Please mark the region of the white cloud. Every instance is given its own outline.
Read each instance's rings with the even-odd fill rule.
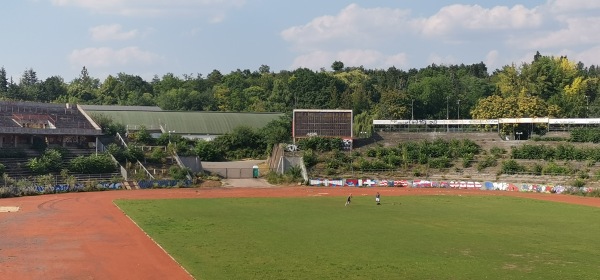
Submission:
[[[89,48],[74,50],[71,53],[68,58],[71,64],[75,66],[81,66],[107,68],[113,66],[147,65],[155,63],[161,60],[161,57],[151,52],[142,50],[138,47],[128,47],[120,49],[114,49],[106,47],[100,48]]]
[[[557,47],[572,46],[586,44],[600,43],[600,37],[596,36],[600,33],[600,17],[593,18],[568,18],[561,20],[567,27],[555,31],[551,31],[538,36],[529,36],[516,40],[513,44],[518,46],[520,45],[530,49],[542,49],[550,47],[554,48]]]
[[[335,60],[335,54],[323,51],[316,51],[301,55],[295,58],[291,66],[292,69],[301,68],[307,68],[315,70],[322,68],[327,68],[330,66],[326,63],[332,64]]]
[[[408,59],[406,53],[401,53],[387,56],[377,50],[367,49],[349,49],[337,52],[317,51],[301,55],[296,58],[293,63],[292,68],[296,68],[303,67],[315,70],[323,68],[328,69],[331,64],[335,61],[342,61],[346,67],[356,67],[363,66],[366,68],[379,69],[388,68],[395,65],[398,68],[408,66]]]
[[[454,56],[450,55],[443,57],[435,53],[433,53],[429,55],[428,62],[429,64],[446,65],[456,64],[459,62],[458,61]]]
[[[196,16],[209,14],[210,22],[215,22],[224,17],[224,11],[241,7],[245,4],[246,0],[50,0],[54,5],[61,6],[73,6],[85,9],[95,13],[115,14],[125,16],[152,16],[175,15],[187,15]]]
[[[296,48],[307,50],[314,50],[315,44],[342,44],[351,43],[360,46],[367,46],[376,44],[382,41],[386,36],[395,35],[408,32],[409,23],[408,22],[409,11],[400,9],[382,8],[363,8],[355,4],[351,4],[340,11],[339,15],[333,16],[322,16],[314,19],[305,25],[291,27],[282,31],[281,35],[283,39],[294,44]]]
[[[497,63],[499,55],[499,54],[498,50],[492,50],[487,53],[487,54],[484,62],[488,68],[496,67],[498,66]]]
[[[600,54],[600,45],[596,45],[596,46],[569,56],[568,55],[569,59],[574,59],[575,61],[579,61],[583,62],[586,66],[595,65],[600,65],[600,56],[597,54]]]
[[[600,9],[600,1],[594,0],[549,0],[547,4],[550,8],[552,12],[556,13],[560,13],[578,11],[587,11],[595,9]]]
[[[383,64],[384,67],[381,68],[388,68],[394,66],[397,68],[408,68],[410,64],[409,63],[408,55],[405,53],[397,53],[399,54],[392,55],[386,58]]]
[[[414,27],[420,30],[424,35],[431,36],[448,35],[456,32],[459,30],[494,30],[535,28],[540,26],[543,20],[543,16],[536,8],[529,9],[521,5],[516,5],[511,8],[504,6],[496,6],[492,8],[484,8],[478,5],[466,5],[456,4],[441,8],[439,12],[427,18],[419,19],[415,19],[413,23]]]
[[[122,26],[118,24],[113,24],[111,25],[102,25],[90,28],[90,32],[93,40],[96,41],[102,41],[123,40],[127,40],[132,39],[139,35],[138,30],[122,31]]]

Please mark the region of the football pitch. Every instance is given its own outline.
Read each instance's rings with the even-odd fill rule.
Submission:
[[[257,198],[227,198],[148,200],[117,200],[117,205],[189,272],[197,279],[595,279],[600,271],[600,238],[599,208],[503,196],[390,196],[382,198],[382,205],[377,206],[372,196],[359,196],[353,198],[351,206],[344,207],[345,197]]]

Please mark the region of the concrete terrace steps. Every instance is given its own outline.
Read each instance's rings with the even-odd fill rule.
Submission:
[[[124,188],[128,190],[135,190],[140,189],[140,188],[137,182],[135,181],[125,181],[123,184]]]

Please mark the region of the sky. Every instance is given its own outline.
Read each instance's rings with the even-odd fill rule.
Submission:
[[[67,83],[77,78],[85,65],[91,76],[103,80],[109,75],[123,73],[140,76],[148,81],[155,75],[161,76],[170,73],[180,76],[201,74],[205,76],[216,69],[225,74],[238,69],[255,71],[265,64],[274,72],[304,67],[315,70],[330,70],[333,61],[341,61],[346,66],[362,66],[368,69],[387,69],[393,66],[400,69],[422,68],[432,64],[470,64],[484,62],[490,72],[514,63],[531,62],[537,50],[543,55],[560,56],[565,55],[570,59],[583,62],[587,66],[600,63],[600,0],[488,0],[484,1],[416,0],[319,0],[288,1],[276,0],[5,0],[0,11],[0,25],[4,27],[3,38],[0,42],[0,65],[16,83],[26,69],[33,69],[41,80],[60,75]]]

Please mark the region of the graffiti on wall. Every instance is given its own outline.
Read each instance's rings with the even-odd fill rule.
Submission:
[[[483,182],[471,181],[433,181],[416,179],[412,180],[375,179],[332,179],[314,178],[309,180],[309,185],[313,186],[334,187],[399,187],[422,188],[440,188],[461,189],[486,190],[527,192],[550,193],[555,193],[560,194],[572,187],[558,184],[517,184],[502,182],[493,182],[487,181]],[[591,192],[594,188],[585,187],[581,188],[581,192]]]

